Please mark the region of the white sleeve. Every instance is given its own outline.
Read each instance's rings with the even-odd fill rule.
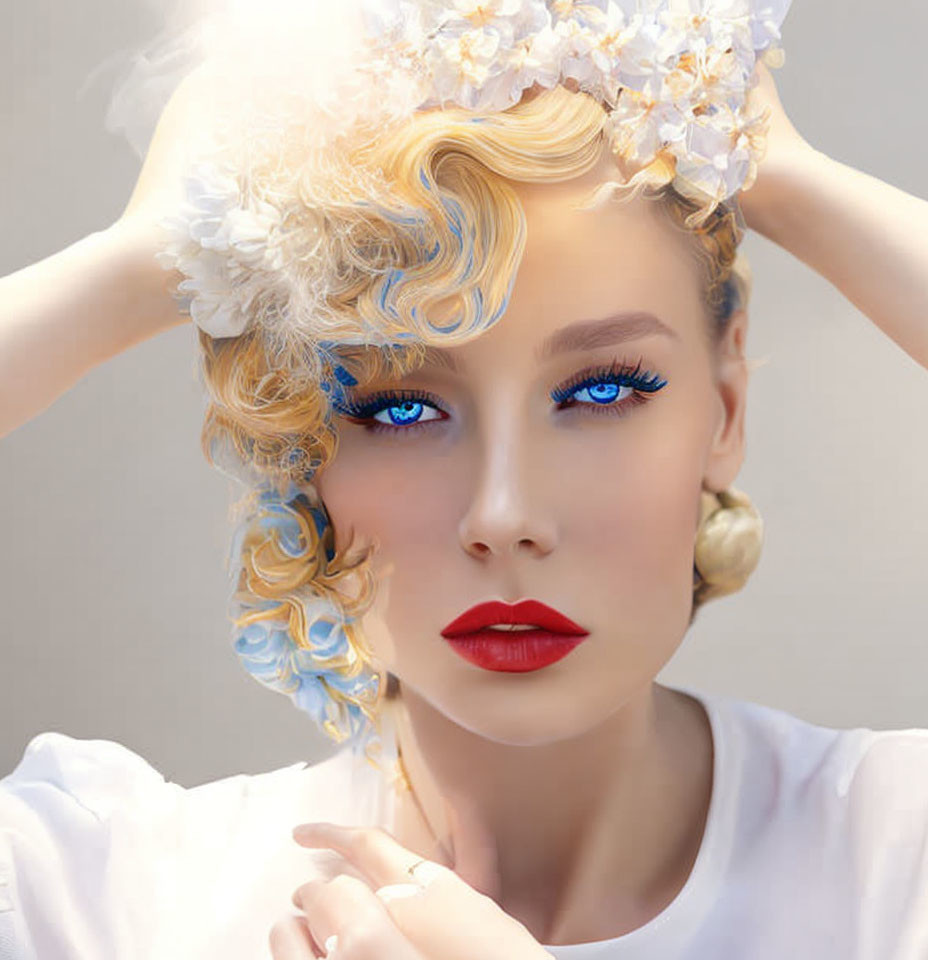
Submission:
[[[928,730],[875,731],[855,767],[850,771],[846,784],[852,827],[850,851],[860,904],[867,906],[856,919],[860,944],[881,945],[877,956],[901,960],[925,960],[928,956]]]
[[[175,784],[166,784],[162,775],[127,747],[109,740],[80,740],[55,732],[44,732],[31,739],[17,767],[0,781],[0,960],[44,960],[55,957],[95,960],[105,957],[143,957],[147,951],[134,952],[131,892],[135,870],[145,868],[132,851],[130,823],[173,800]]]

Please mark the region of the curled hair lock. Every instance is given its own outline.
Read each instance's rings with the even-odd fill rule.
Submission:
[[[374,597],[369,548],[333,552],[333,531],[312,480],[336,456],[338,441],[331,404],[343,385],[411,372],[422,359],[422,346],[465,342],[502,318],[525,245],[525,215],[511,182],[554,183],[589,172],[607,149],[604,108],[588,95],[556,86],[503,111],[474,118],[457,109],[419,113],[397,130],[387,131],[362,154],[332,161],[332,182],[298,185],[303,192],[312,189],[324,256],[339,258],[338,285],[325,293],[328,336],[276,338],[272,324],[255,325],[237,337],[215,338],[199,330],[201,373],[210,398],[201,438],[208,462],[245,482],[250,490],[237,507],[240,519],[230,546],[234,646],[246,670],[262,684],[287,695],[335,741],[349,740],[376,764],[381,704],[397,692],[397,680],[378,668],[359,623]],[[714,339],[721,335],[735,310],[747,306],[751,273],[737,249],[744,231],[737,201],[721,204],[706,217],[696,202],[678,193],[663,175],[609,186],[609,199],[619,203],[640,195],[657,204],[684,237],[701,268],[707,328]],[[713,532],[703,538],[694,575],[693,608],[742,584],[747,575],[723,576],[724,558],[733,556],[723,511],[749,509],[717,494]],[[317,302],[292,297],[275,305],[272,292],[253,305],[266,319]],[[351,175],[339,180],[340,163],[351,164]],[[286,327],[292,334],[310,327],[294,321]],[[727,544],[725,550],[708,549],[707,543]]]

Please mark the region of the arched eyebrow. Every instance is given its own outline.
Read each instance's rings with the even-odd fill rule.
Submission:
[[[536,362],[543,362],[563,353],[609,346],[651,335],[663,335],[679,341],[679,334],[651,312],[634,310],[617,313],[597,320],[579,321],[558,330],[547,337],[535,351]],[[430,346],[424,352],[425,363],[430,363],[457,372],[461,372],[461,366],[449,350]]]
[[[679,334],[653,314],[645,311],[626,311],[596,320],[580,321],[556,331],[545,339],[536,351],[535,357],[540,363],[563,353],[613,345],[650,335],[662,335],[679,340]]]

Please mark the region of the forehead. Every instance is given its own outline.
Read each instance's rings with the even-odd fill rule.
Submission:
[[[598,316],[624,309],[649,310],[659,316],[689,314],[700,299],[700,277],[692,250],[692,239],[674,227],[656,199],[610,197],[594,209],[579,209],[614,170],[611,166],[605,172],[601,166],[583,177],[557,184],[514,184],[524,209],[527,223],[526,246],[511,300],[517,309],[526,306],[536,311],[545,303],[564,320]]]
[[[523,207],[526,223],[525,245],[508,303],[499,321],[465,343],[444,345],[438,342],[424,351],[424,365],[459,371],[519,358],[532,365],[571,351],[627,342],[659,342],[667,347],[703,349],[707,321],[703,304],[701,268],[693,254],[693,238],[672,223],[656,200],[639,197],[627,199],[608,198],[594,209],[583,209],[596,189],[617,176],[613,161],[608,157],[585,175],[558,183],[527,184],[508,181]],[[447,322],[452,317],[439,308],[434,319]]]
[[[693,239],[674,226],[656,200],[638,197],[628,200],[609,199],[594,209],[581,209],[598,186],[616,175],[612,162],[578,178],[555,184],[513,184],[526,216],[526,243],[509,302],[499,322],[469,343],[447,348],[447,354],[464,360],[469,353],[516,349],[528,358],[544,359],[552,354],[551,348],[571,326],[573,332],[605,318],[621,315],[621,322],[636,336],[660,335],[659,326],[670,328],[666,343],[701,343],[705,332],[701,271],[692,251]],[[595,347],[596,331],[576,347]],[[605,329],[601,338],[615,340],[615,331]],[[432,362],[438,359],[429,351]]]

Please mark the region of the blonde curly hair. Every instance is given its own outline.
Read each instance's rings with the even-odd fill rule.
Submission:
[[[398,692],[397,679],[380,674],[358,623],[374,597],[369,548],[353,544],[336,556],[332,529],[311,479],[337,454],[338,436],[331,417],[331,399],[342,381],[364,383],[380,375],[397,376],[416,368],[428,343],[463,343],[503,313],[525,245],[525,216],[510,181],[541,183],[576,178],[594,167],[607,147],[604,108],[587,94],[560,86],[533,92],[504,112],[477,117],[462,109],[425,111],[356,152],[332,161],[332,176],[326,183],[292,184],[314,207],[321,241],[339,261],[340,286],[327,294],[326,306],[340,326],[320,364],[307,362],[305,343],[270,343],[258,324],[236,338],[213,339],[200,330],[201,370],[210,401],[202,431],[202,449],[212,464],[219,451],[231,452],[259,483],[236,507],[240,522],[231,550],[236,645],[247,667],[262,683],[292,696],[337,742],[349,737],[364,742],[369,758],[375,750],[380,704]],[[707,334],[713,344],[723,336],[733,312],[747,305],[752,281],[746,260],[737,251],[744,232],[737,204],[720,204],[708,211],[672,188],[672,167],[657,165],[626,182],[616,181],[598,191],[595,205],[639,196],[656,203],[674,229],[684,232],[702,269]],[[450,303],[461,319],[444,330],[424,320],[432,309]],[[351,166],[350,190],[338,178],[339,163]],[[275,305],[264,301],[254,307],[268,313]],[[694,588],[693,617],[702,600]]]

